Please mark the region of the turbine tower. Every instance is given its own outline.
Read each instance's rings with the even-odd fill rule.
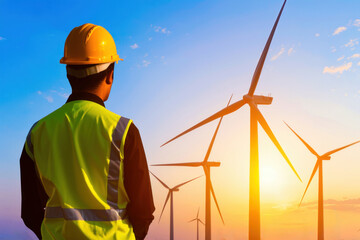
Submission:
[[[203,224],[204,225],[205,225],[199,218],[199,210],[198,208],[197,217],[189,221],[189,223],[195,221],[197,222],[197,240],[199,240],[199,222]]]
[[[260,240],[260,197],[259,174],[258,142],[258,123],[260,124],[266,133],[299,179],[301,182],[301,179],[296,171],[279,143],[259,109],[258,109],[257,105],[268,105],[272,103],[272,97],[254,95],[269,48],[279,20],[286,3],[286,0],[285,0],[278,15],[274,25],[264,48],[254,73],[248,93],[244,95],[242,99],[232,104],[221,110],[197,124],[173,138],[164,144],[162,146],[189,132],[214,120],[237,110],[246,104],[248,104],[250,108],[250,164],[249,197],[249,240]]]
[[[205,196],[205,238],[207,240],[211,240],[211,193],[214,200],[221,218],[224,224],[224,221],[218,204],[212,184],[210,174],[210,167],[219,167],[221,162],[209,162],[208,160],[218,131],[223,117],[221,117],[218,124],[210,143],[204,159],[202,162],[191,162],[183,163],[161,164],[155,164],[151,166],[174,166],[197,167],[203,167],[204,172],[206,177]],[[228,102],[227,106],[229,106],[232,96],[231,96]]]
[[[329,160],[331,159],[331,155],[350,146],[360,142],[360,141],[357,141],[348,145],[336,149],[328,152],[322,155],[320,155],[304,140],[285,122],[285,123],[296,136],[300,139],[310,152],[316,156],[317,160],[314,168],[307,185],[304,193],[301,199],[299,206],[300,206],[303,200],[309,186],[317,170],[319,170],[318,196],[318,240],[324,240],[324,227],[323,206],[323,174],[322,161],[325,160]]]
[[[161,214],[159,218],[159,223],[160,221],[166,205],[170,197],[170,240],[174,240],[174,224],[173,207],[173,192],[178,191],[179,191],[179,187],[180,187],[202,176],[197,177],[185,182],[175,186],[176,187],[170,188],[162,181],[150,171],[149,171],[163,186],[169,190],[168,194],[165,201]]]

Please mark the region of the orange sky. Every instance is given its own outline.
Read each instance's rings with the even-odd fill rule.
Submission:
[[[317,231],[317,205],[318,173],[314,177],[301,208],[297,207],[315,164],[316,159],[282,121],[285,114],[275,115],[270,111],[273,107],[276,114],[279,107],[275,101],[274,106],[260,107],[265,117],[302,179],[303,183],[298,180],[285,161],[260,127],[259,135],[261,190],[261,231],[263,239],[315,239]],[[246,239],[248,222],[249,134],[249,109],[245,107],[240,111],[225,117],[221,126],[209,161],[221,161],[221,167],[212,169],[212,180],[220,207],[225,220],[223,227],[214,204],[212,209],[213,229],[214,239]],[[325,212],[325,239],[360,239],[360,224],[360,190],[359,186],[360,178],[358,171],[360,163],[357,159],[360,154],[360,147],[355,145],[333,155],[332,160],[323,162]],[[334,124],[331,120],[323,123],[319,120],[310,121],[306,119],[306,113],[301,111],[289,110],[290,116],[285,120],[320,154],[350,143],[356,140],[348,126],[339,124],[337,128],[330,127]],[[152,151],[153,155],[149,155],[150,163],[201,161],[204,156],[217,122],[207,125],[156,151]],[[178,192],[174,194],[175,204],[175,233],[178,239],[195,239],[196,225],[185,223],[196,216],[197,207],[200,207],[200,216],[204,220],[204,192],[205,178],[203,177],[185,186]],[[203,174],[201,168],[196,169],[181,167],[149,167],[153,172],[168,184],[172,186],[196,176]],[[169,207],[168,205],[160,223],[154,223],[151,228],[148,239],[168,239]],[[157,181],[152,179],[155,199],[157,208],[155,215],[157,221],[167,193]],[[191,125],[189,121],[180,125],[180,130],[170,136],[174,136]],[[198,119],[204,118],[209,111],[205,111]],[[171,160],[167,157],[172,155]]]

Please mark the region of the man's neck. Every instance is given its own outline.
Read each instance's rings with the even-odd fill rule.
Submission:
[[[94,102],[99,104],[105,107],[104,101],[98,96],[92,93],[88,92],[81,92],[77,91],[72,93],[67,100],[67,103],[70,102],[78,100],[86,100]]]

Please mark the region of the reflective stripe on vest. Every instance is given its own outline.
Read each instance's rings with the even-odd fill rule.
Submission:
[[[75,209],[71,208],[51,207],[45,207],[45,218],[62,218],[66,220],[73,220],[96,221],[115,221],[125,219],[126,215],[126,209],[117,210],[113,209]]]
[[[107,202],[111,208],[118,209],[118,187],[120,171],[120,160],[121,162],[120,156],[123,151],[121,151],[121,143],[123,139],[125,132],[130,120],[124,117],[121,117],[116,126],[112,135],[110,158],[107,191]]]

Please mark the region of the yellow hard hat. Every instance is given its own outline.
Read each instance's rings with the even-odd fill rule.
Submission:
[[[119,58],[118,54],[117,54],[115,42],[109,32],[104,28],[100,26],[92,24],[87,23],[73,29],[68,36],[65,43],[64,52],[64,57],[61,58],[60,63],[64,64],[75,65],[81,65],[98,64],[116,62],[123,59]]]

